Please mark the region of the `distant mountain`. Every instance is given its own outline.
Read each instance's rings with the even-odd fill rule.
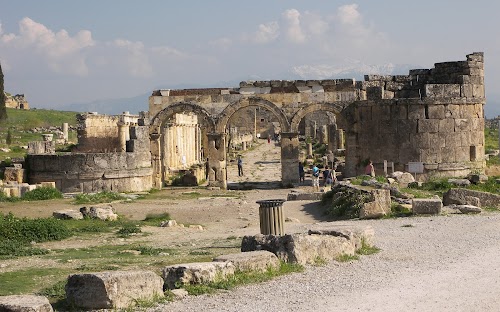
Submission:
[[[131,98],[109,99],[96,100],[91,102],[83,103],[76,103],[65,105],[62,109],[71,111],[86,112],[97,112],[101,114],[115,115],[120,114],[126,111],[130,112],[132,114],[136,114],[141,111],[146,111],[149,109],[148,104],[148,99],[151,93],[143,94]]]
[[[420,68],[418,66],[406,64],[396,65],[391,63],[379,65],[371,65],[365,64],[359,61],[350,60],[339,66],[325,65],[306,65],[296,66],[291,69],[291,72],[302,79],[330,79],[353,78],[357,80],[364,80],[364,75],[397,75],[395,74],[407,75],[410,69]]]

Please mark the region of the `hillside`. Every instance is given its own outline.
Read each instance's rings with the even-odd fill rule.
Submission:
[[[75,128],[77,123],[76,118],[77,112],[73,112],[50,110],[41,109],[23,110],[11,109],[7,108],[8,119],[4,122],[0,123],[0,149],[0,162],[8,157],[21,157],[25,155],[26,151],[24,147],[31,141],[41,140],[41,133],[33,131],[35,129],[44,133],[52,133],[62,126],[63,123],[67,122],[72,130],[69,134],[70,141],[76,141],[76,133]],[[11,144],[7,145],[7,139],[9,128],[11,133]],[[9,148],[11,152],[6,152]]]

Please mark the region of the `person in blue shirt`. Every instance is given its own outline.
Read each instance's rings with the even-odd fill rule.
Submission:
[[[319,168],[315,165],[314,166],[312,169],[312,182],[313,190],[314,192],[318,192],[320,191],[319,186],[319,176],[320,172]]]

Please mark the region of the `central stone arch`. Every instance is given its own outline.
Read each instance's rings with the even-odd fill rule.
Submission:
[[[288,132],[290,127],[290,123],[288,119],[282,110],[275,104],[268,100],[263,99],[258,97],[250,97],[241,99],[236,102],[232,103],[225,108],[218,116],[216,126],[216,132],[220,133],[224,133],[228,122],[232,115],[241,109],[252,106],[256,106],[264,108],[269,111],[277,117],[281,127],[282,131]]]
[[[204,108],[195,103],[187,102],[179,102],[170,105],[159,112],[151,119],[150,130],[151,151],[152,155],[153,175],[153,186],[160,189],[166,180],[171,168],[176,166],[172,164],[174,160],[177,164],[180,160],[172,158],[172,153],[177,153],[179,146],[173,141],[178,139],[169,130],[175,129],[177,133],[180,127],[181,135],[186,138],[180,142],[184,145],[180,148],[187,151],[188,157],[185,152],[181,157],[181,166],[186,170],[194,165],[201,168],[205,161],[206,156],[203,150],[202,146],[208,146],[207,138],[207,134],[215,131],[215,123],[213,119]],[[196,114],[196,119],[191,118],[191,123],[187,124],[176,124],[177,118],[176,114],[179,114],[189,120],[189,115]]]
[[[290,124],[290,132],[298,132],[299,125],[301,120],[308,114],[317,111],[322,111],[331,112],[338,116],[342,116],[342,111],[353,102],[335,102],[333,103],[318,103],[309,105],[297,111],[292,117]]]

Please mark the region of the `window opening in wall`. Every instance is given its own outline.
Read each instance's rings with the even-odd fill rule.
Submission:
[[[428,108],[429,110],[428,105],[425,105],[424,109],[425,111],[425,119],[429,119],[429,113]]]
[[[260,119],[261,122],[265,122],[265,119],[263,118]]]
[[[470,146],[470,161],[474,161],[478,160],[476,158],[476,146]]]

